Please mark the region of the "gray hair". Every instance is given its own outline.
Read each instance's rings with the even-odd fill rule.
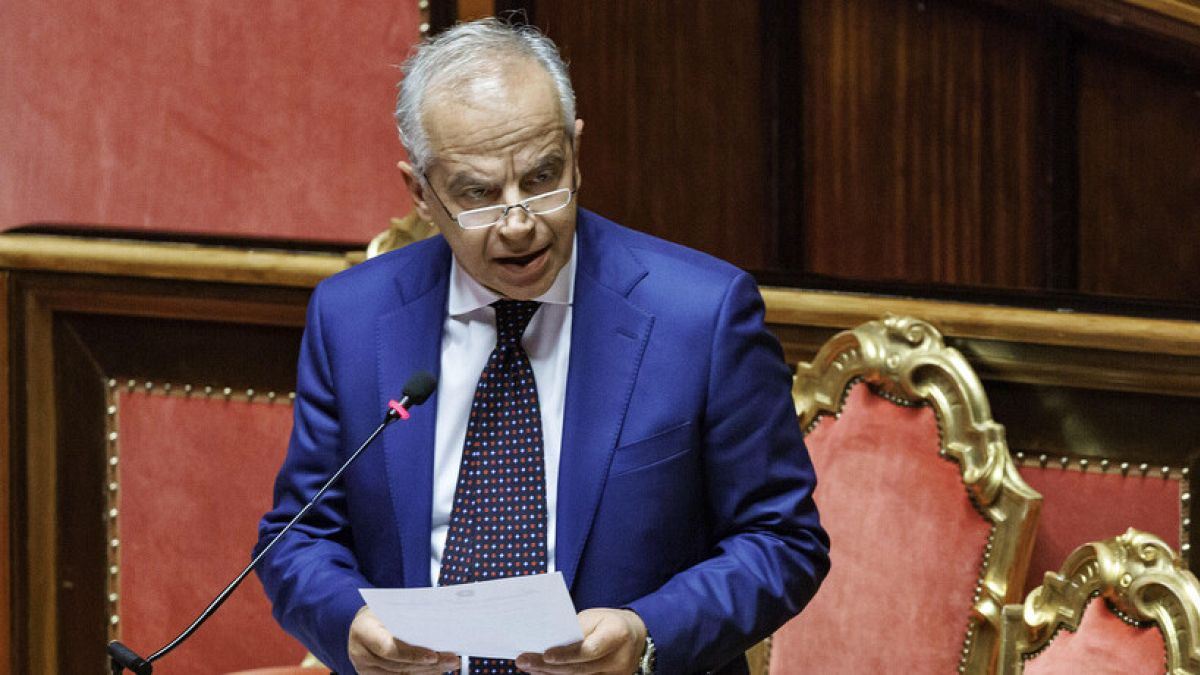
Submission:
[[[399,86],[395,116],[401,140],[408,152],[410,162],[420,171],[424,171],[432,159],[432,152],[422,118],[424,99],[434,85],[452,83],[457,79],[477,77],[499,72],[504,63],[502,56],[533,59],[543,67],[551,78],[557,91],[567,137],[574,136],[575,102],[573,88],[564,62],[555,44],[537,29],[527,25],[514,25],[495,18],[487,18],[454,26],[419,45],[402,66],[403,78]]]

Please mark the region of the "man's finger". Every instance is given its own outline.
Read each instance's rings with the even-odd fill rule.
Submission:
[[[621,672],[621,665],[623,661],[620,657],[618,652],[614,651],[594,660],[560,663],[549,663],[544,660],[543,655],[537,654],[524,654],[517,658],[517,667],[523,671],[536,675],[579,675],[597,673]]]
[[[369,609],[364,607],[355,617],[351,625],[348,648],[349,656],[356,669],[361,672],[373,670],[380,672],[439,673],[459,668],[460,661],[457,655],[447,652],[440,653],[430,649],[406,643],[395,638]]]

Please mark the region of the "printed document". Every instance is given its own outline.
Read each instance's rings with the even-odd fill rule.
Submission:
[[[362,596],[370,608],[395,637],[407,643],[435,650],[473,656],[511,659],[523,653],[540,653],[551,647],[575,643],[584,639],[561,571],[547,574],[512,577],[467,584],[428,588],[398,589],[359,589]]]

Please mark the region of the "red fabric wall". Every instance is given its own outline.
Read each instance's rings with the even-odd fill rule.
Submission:
[[[403,156],[390,116],[401,62],[419,34],[417,0],[357,0],[353,2],[266,0],[253,2],[120,0],[115,2],[79,2],[75,0],[8,0],[0,3],[0,230],[35,221],[115,225],[128,228],[363,242],[411,208],[395,163]]]
[[[144,656],[163,646],[191,623],[219,591],[249,563],[259,518],[271,505],[273,479],[284,456],[291,424],[291,406],[280,403],[257,403],[201,397],[187,398],[135,391],[118,395],[120,492],[118,529],[120,537],[120,639]],[[190,640],[161,660],[163,672],[181,675],[206,675],[263,666],[300,664],[306,650],[277,626],[258,578],[252,575]]]

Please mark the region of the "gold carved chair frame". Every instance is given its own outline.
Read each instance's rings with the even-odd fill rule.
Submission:
[[[1107,540],[1085,544],[1072,552],[1057,573],[1048,572],[1043,585],[1031,591],[1024,603],[1004,607],[1002,675],[1017,675],[1023,672],[1024,662],[1045,650],[1061,629],[1076,631],[1091,600],[1101,596],[1121,620],[1136,626],[1157,625],[1165,643],[1165,673],[1180,675],[1200,672],[1200,583],[1166,542],[1152,534],[1131,528],[1125,534]],[[1092,611],[1105,611],[1098,606]]]
[[[991,528],[967,622],[959,673],[992,673],[998,660],[1003,607],[1021,596],[1040,510],[1041,496],[1022,480],[1009,454],[1004,428],[992,419],[988,398],[976,374],[959,351],[945,345],[941,333],[929,323],[914,318],[889,315],[835,335],[824,344],[811,363],[800,363],[792,392],[801,426],[809,430],[821,415],[838,415],[851,386],[863,380],[878,394],[900,405],[931,405],[939,424],[941,455],[957,462],[965,489],[975,509]]]

